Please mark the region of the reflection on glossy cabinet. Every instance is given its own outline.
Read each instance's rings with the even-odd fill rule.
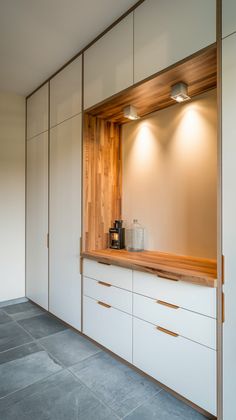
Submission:
[[[236,213],[236,199],[235,188],[236,168],[235,164],[236,148],[235,102],[236,90],[235,73],[236,75],[236,33],[223,40],[222,51],[222,131],[223,181],[223,253],[225,257],[225,274],[225,282],[224,286],[225,300],[225,322],[223,326],[223,400],[224,420],[230,420],[235,418],[235,389],[236,367],[235,351],[236,345],[236,314],[235,307],[236,285],[236,262],[235,253],[236,231],[235,215]]]
[[[222,34],[223,38],[236,31],[236,4],[235,0],[222,0]]]
[[[80,56],[67,66],[54,77],[50,80],[50,127],[54,126],[59,123],[81,112],[82,102],[82,57]]]
[[[48,252],[47,243],[48,221],[48,131],[27,141],[27,196],[26,229],[27,234],[26,239],[26,296],[39,305],[48,311]]]
[[[134,82],[137,82],[179,61],[216,41],[216,0],[180,0],[176,1],[168,0],[147,0],[134,10]]]
[[[80,257],[81,215],[81,114],[72,118],[51,129],[50,136],[50,228],[49,232],[50,236],[50,261],[49,263],[50,271],[49,311],[80,331],[81,326],[81,290]]]
[[[27,139],[31,138],[47,130],[48,130],[48,83],[46,83],[27,100]]]
[[[114,94],[117,93],[133,84],[133,14],[131,13],[87,50],[84,55],[84,109],[88,108]]]

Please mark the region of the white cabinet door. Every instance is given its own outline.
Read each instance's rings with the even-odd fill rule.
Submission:
[[[27,141],[27,197],[26,220],[26,296],[39,305],[48,311],[48,251],[47,244],[48,222],[48,131]]]
[[[137,82],[171,65],[205,47],[216,41],[216,0],[180,0],[176,1],[170,0],[147,0],[134,11],[134,82]]]
[[[234,0],[222,0],[222,36],[225,37],[232,33],[236,31],[236,1]]]
[[[50,127],[54,126],[71,117],[81,112],[82,102],[82,60],[81,55],[71,63],[54,77],[50,80]]]
[[[99,302],[88,297],[84,296],[83,301],[84,304],[83,309],[83,332],[90,337],[119,356],[132,363],[132,316],[107,305],[106,302]]]
[[[96,280],[105,282],[117,287],[128,290],[132,291],[132,270],[127,268],[115,266],[110,264],[105,264],[94,260],[84,259],[83,266],[83,272],[84,276],[91,278]]]
[[[235,303],[236,289],[236,250],[235,246],[236,240],[236,225],[235,221],[236,209],[236,190],[235,186],[236,172],[235,155],[236,157],[236,136],[235,113],[236,81],[236,33],[223,40],[222,63],[223,68],[222,81],[222,137],[223,159],[223,253],[225,257],[225,283],[224,287],[225,297],[225,322],[223,325],[223,400],[224,420],[230,420],[235,418],[236,368],[236,307]]]
[[[80,257],[81,215],[81,114],[70,119],[51,129],[50,138],[50,228],[49,232],[50,262],[49,310],[58,317],[80,331],[81,325],[81,290]]]
[[[95,104],[128,87],[133,84],[133,14],[131,13],[117,25],[107,33],[84,53],[84,109],[88,108]]]
[[[214,415],[216,414],[216,352],[213,350],[179,336],[175,337],[158,330],[155,326],[144,321],[134,318],[133,325],[133,362],[137,367],[167,386],[205,410]]]
[[[48,130],[48,83],[46,83],[27,100],[27,137],[28,139]]]

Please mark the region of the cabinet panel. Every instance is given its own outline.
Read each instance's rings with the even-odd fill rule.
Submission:
[[[180,0],[176,1],[168,0],[147,0],[134,11],[134,82],[137,82],[171,65],[205,47],[216,41],[216,0]]]
[[[27,201],[26,226],[26,296],[39,305],[48,310],[48,252],[47,243],[48,221],[48,131],[31,139],[27,143]]]
[[[27,100],[27,139],[31,138],[47,130],[48,130],[48,83],[46,83]]]
[[[156,299],[169,302],[170,303],[192,311],[196,312],[215,318],[216,316],[216,289],[193,284],[182,281],[173,281],[166,279],[159,278],[155,275],[134,271],[133,274],[133,289],[136,293]]]
[[[134,319],[133,326],[133,335],[134,339],[133,346],[133,362],[137,367],[202,408],[215,415],[216,413],[216,352],[213,350],[179,336],[174,337],[156,329],[156,327],[141,320]]]
[[[81,329],[81,290],[80,257],[81,215],[81,115],[79,115],[51,129],[50,140],[50,266],[50,284],[49,307],[50,311],[63,320],[77,329]]]
[[[81,112],[82,104],[82,60],[81,55],[71,63],[65,68],[56,75],[50,82],[50,125],[51,127]]]
[[[236,329],[236,309],[235,305],[236,287],[236,263],[235,252],[236,230],[235,216],[236,212],[236,192],[235,188],[236,168],[235,164],[236,148],[235,102],[236,92],[236,81],[235,77],[236,71],[236,33],[223,40],[222,55],[222,135],[223,179],[223,253],[225,257],[225,283],[224,287],[225,299],[225,322],[223,325],[223,400],[224,420],[232,420],[235,416],[235,388],[236,366],[236,337],[235,333]]]
[[[85,296],[83,299],[84,304],[83,319],[83,332],[87,335],[113,352],[130,362],[132,362],[132,316],[111,307],[107,307],[100,305],[97,301]]]
[[[115,308],[131,314],[132,314],[132,292],[115,287],[108,283],[101,282],[91,279],[87,277],[83,277],[83,293],[88,296],[99,301],[103,301]]]
[[[110,265],[103,264],[92,260],[84,259],[83,268],[83,274],[88,277],[101,281],[109,283],[117,287],[129,290],[132,290],[132,270],[126,268]]]
[[[168,302],[160,302],[156,300],[139,295],[134,294],[133,299],[133,315],[154,324],[159,325],[182,336],[207,346],[216,350],[216,320],[175,306],[168,306]]]
[[[222,0],[222,36],[224,37],[229,35],[236,31],[236,4],[235,0]]]
[[[84,109],[88,108],[95,104],[128,87],[133,84],[133,14],[131,13],[93,45],[84,53]]]

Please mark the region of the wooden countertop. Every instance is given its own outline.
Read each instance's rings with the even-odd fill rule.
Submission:
[[[107,264],[111,264],[120,266],[140,271],[143,271],[158,275],[160,277],[169,278],[175,280],[180,280],[210,287],[217,287],[217,267],[216,260],[191,257],[153,251],[133,252],[129,252],[125,250],[120,250],[104,249],[106,250],[85,251],[80,256],[99,261]]]

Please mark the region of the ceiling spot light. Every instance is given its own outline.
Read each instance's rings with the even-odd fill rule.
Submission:
[[[124,117],[129,119],[132,120],[136,120],[140,118],[137,113],[137,111],[135,107],[131,105],[129,105],[123,109]]]
[[[181,82],[176,84],[171,87],[171,98],[180,103],[190,99],[190,96],[188,96],[188,87],[186,83]]]

